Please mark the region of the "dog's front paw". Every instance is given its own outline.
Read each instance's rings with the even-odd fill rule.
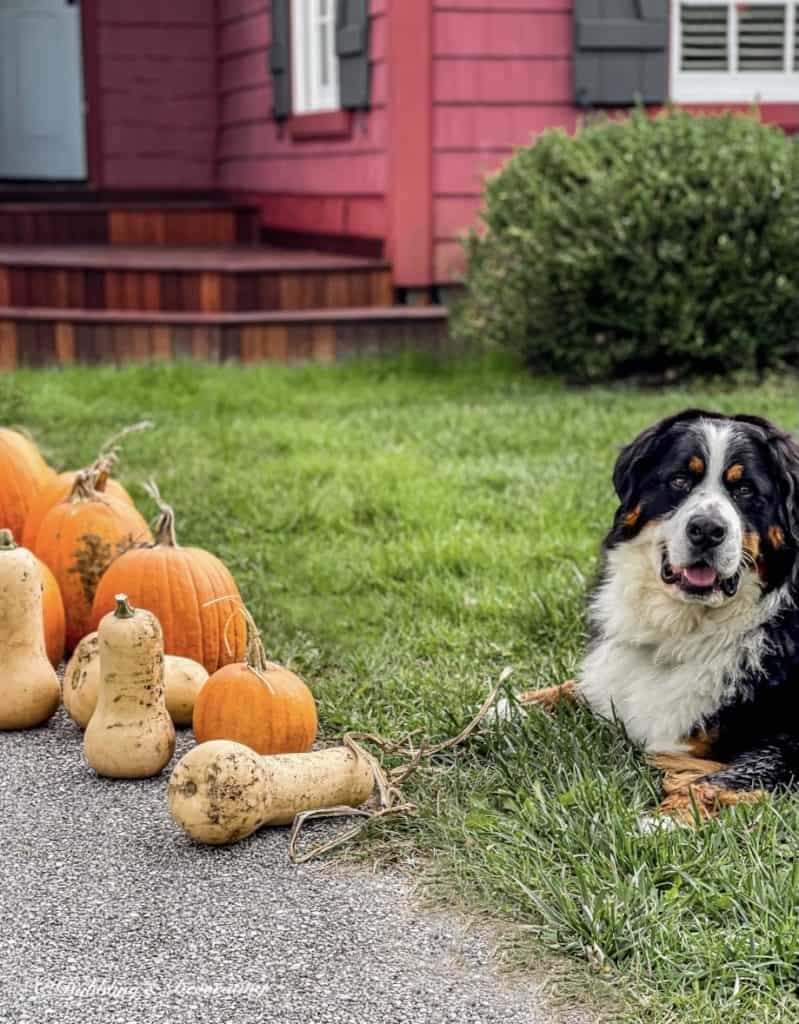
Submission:
[[[523,709],[537,708],[547,711],[551,711],[562,702],[574,703],[578,699],[575,680],[570,680],[562,684],[541,689],[527,691],[517,696],[518,703]]]
[[[671,793],[659,804],[658,813],[685,824],[695,824],[715,816],[724,808],[741,803],[756,803],[763,799],[765,793],[761,790],[734,790],[717,786],[708,781],[693,783],[683,790]]]

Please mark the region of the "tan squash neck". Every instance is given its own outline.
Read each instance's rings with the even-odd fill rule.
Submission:
[[[127,595],[123,593],[118,593],[115,597],[116,606],[114,612],[115,617],[121,619],[129,619],[135,617],[135,610],[130,604]]]

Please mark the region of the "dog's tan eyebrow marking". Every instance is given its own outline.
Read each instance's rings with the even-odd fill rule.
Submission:
[[[743,535],[742,547],[746,551],[756,560],[760,555],[761,538],[759,534],[755,532],[748,532]]]
[[[705,463],[703,459],[697,455],[691,457],[688,465],[689,471],[698,475],[704,473],[705,467]]]
[[[639,520],[642,510],[641,504],[638,504],[631,510],[624,515],[623,520],[624,527],[633,527]]]
[[[772,546],[776,549],[780,548],[784,543],[784,534],[782,529],[777,525],[773,525],[768,528],[767,535]]]
[[[744,473],[744,467],[740,464],[734,464],[727,469],[725,476],[725,478],[728,483],[734,483],[740,480]]]

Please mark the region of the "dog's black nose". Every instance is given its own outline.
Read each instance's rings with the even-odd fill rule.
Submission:
[[[687,534],[694,546],[702,550],[706,550],[719,545],[725,538],[727,534],[727,527],[720,519],[707,515],[696,514],[687,523]]]

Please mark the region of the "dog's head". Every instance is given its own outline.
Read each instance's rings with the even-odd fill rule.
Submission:
[[[622,450],[614,471],[614,484],[621,503],[606,543],[610,549],[626,542],[652,545],[652,565],[665,587],[676,599],[719,604],[735,599],[744,572],[756,574],[765,592],[783,584],[799,567],[799,446],[786,434],[764,419],[747,416],[728,416],[692,408],[653,425]]]

